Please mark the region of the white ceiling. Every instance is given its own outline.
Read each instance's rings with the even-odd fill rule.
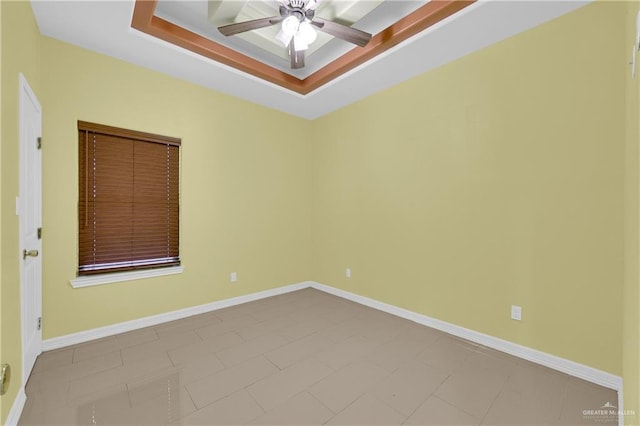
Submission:
[[[314,119],[391,86],[581,7],[592,0],[574,1],[551,0],[515,1],[486,0],[478,2],[306,95],[301,95],[155,38],[130,27],[134,6],[134,0],[114,1],[88,1],[31,0],[32,6],[40,31],[44,35],[157,71],[303,118]],[[207,0],[189,2],[195,7]]]

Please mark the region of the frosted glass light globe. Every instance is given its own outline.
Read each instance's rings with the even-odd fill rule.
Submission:
[[[300,31],[299,31],[294,35],[293,40],[293,46],[295,51],[298,51],[307,50],[309,46],[308,45],[304,40],[302,36]]]
[[[289,16],[283,20],[282,25],[282,31],[288,36],[293,36],[297,32],[300,25],[300,23],[297,17],[293,16]]]
[[[308,45],[312,44],[317,38],[317,33],[310,23],[306,21],[299,24],[298,33],[295,35],[300,38],[301,43]]]

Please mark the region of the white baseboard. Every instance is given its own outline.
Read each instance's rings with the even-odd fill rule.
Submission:
[[[617,404],[618,413],[624,413],[624,405],[623,390],[622,381],[620,387],[617,391],[618,401],[617,400],[618,406]],[[625,420],[624,415],[619,415],[618,418],[618,426],[625,426]]]
[[[388,313],[453,335],[515,356],[556,370],[593,383],[618,391],[621,396],[622,378],[607,372],[556,356],[462,327],[372,299],[322,284],[315,282],[311,282],[311,287]],[[619,406],[623,405],[619,400]]]
[[[290,292],[310,287],[310,282],[299,283],[232,298],[156,315],[80,332],[44,340],[43,345],[43,351],[56,349],[68,346],[135,330],[183,318],[249,302]]]
[[[23,410],[26,400],[26,395],[23,386],[19,391],[8,414],[5,424],[5,426],[15,426],[17,425]]]

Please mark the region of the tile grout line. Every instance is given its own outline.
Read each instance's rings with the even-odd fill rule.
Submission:
[[[492,408],[498,399],[502,394],[506,385],[506,384],[511,376],[507,376],[507,379],[500,390],[493,399],[489,405],[486,412],[485,413],[482,417],[480,423],[480,425],[484,424],[484,422],[489,414]]]
[[[252,385],[250,385],[242,389],[249,395],[249,396],[252,400],[262,411],[262,413],[248,421],[252,421],[265,414],[268,412],[265,407],[264,407],[260,404],[249,390],[248,387]]]

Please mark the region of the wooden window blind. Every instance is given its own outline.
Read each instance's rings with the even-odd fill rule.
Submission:
[[[180,265],[179,248],[179,157],[180,139],[139,132],[96,124],[78,121],[79,147],[79,202],[78,206],[79,224],[79,275]]]

